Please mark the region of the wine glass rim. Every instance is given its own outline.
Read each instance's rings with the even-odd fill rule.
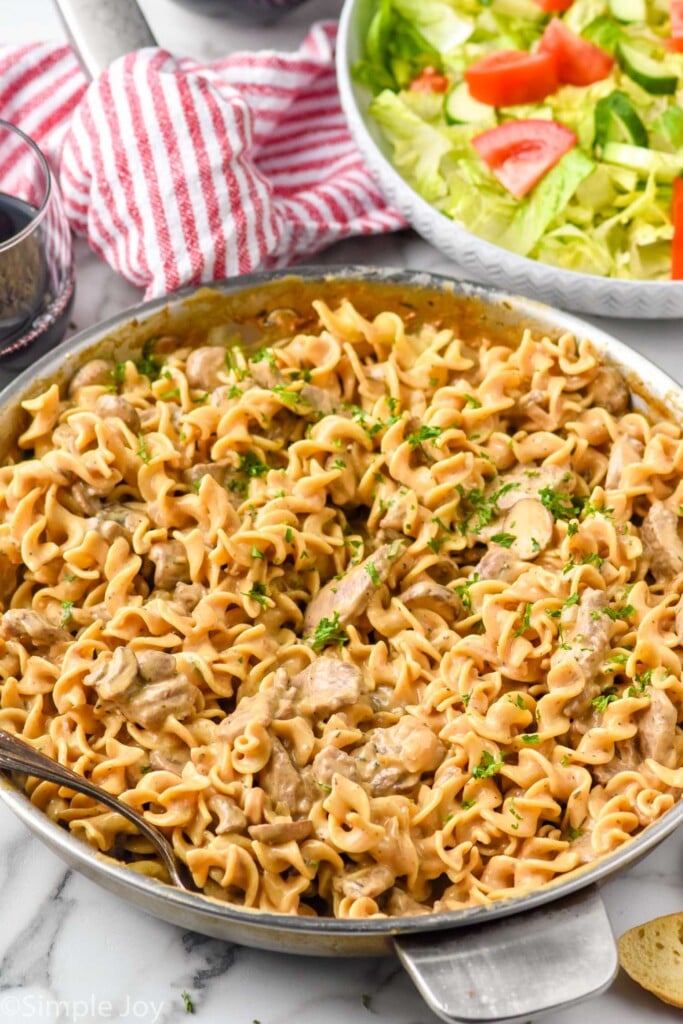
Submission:
[[[37,158],[45,173],[46,179],[45,193],[41,204],[36,210],[35,214],[27,225],[20,231],[4,242],[0,243],[0,253],[12,248],[32,233],[44,218],[52,193],[52,174],[47,160],[41,149],[33,139],[21,129],[7,120],[0,118],[0,129],[4,128],[8,129],[20,137],[27,144]]]

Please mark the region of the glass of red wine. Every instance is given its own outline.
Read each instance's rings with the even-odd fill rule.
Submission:
[[[67,327],[74,294],[74,279],[71,236],[59,189],[45,157],[33,140],[9,122],[0,119],[0,386],[61,340]]]

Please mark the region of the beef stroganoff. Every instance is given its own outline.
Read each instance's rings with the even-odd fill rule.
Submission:
[[[73,376],[64,397],[55,383],[22,404],[29,421],[0,474],[0,725],[112,792],[164,831],[204,892],[237,906],[285,913],[360,918],[462,908],[529,891],[614,850],[670,809],[683,789],[683,599],[683,543],[677,530],[683,504],[683,441],[679,426],[634,407],[620,373],[600,361],[589,342],[520,330],[515,340],[461,337],[456,320],[417,325],[388,310],[366,320],[348,300],[332,307],[317,301],[318,326],[255,352],[216,344],[216,335],[158,338],[137,361],[90,360]],[[165,878],[159,859],[123,817],[82,796],[34,778],[26,783],[32,801],[52,819],[146,875]]]

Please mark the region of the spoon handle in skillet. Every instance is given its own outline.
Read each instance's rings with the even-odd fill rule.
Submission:
[[[137,49],[156,45],[156,40],[136,0],[118,0],[114,3],[108,3],[101,0],[55,0],[55,4],[63,22],[70,40],[79,57],[86,75],[90,78],[95,78],[117,58]]]
[[[174,884],[180,888],[194,891],[194,887],[186,876],[185,867],[177,861],[167,840],[159,830],[144,819],[142,815],[100,787],[79,775],[71,769],[54,761],[18,737],[0,729],[0,770],[19,772],[62,785],[93,798],[128,819],[155,848],[161,856]]]

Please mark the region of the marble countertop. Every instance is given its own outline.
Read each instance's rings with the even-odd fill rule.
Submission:
[[[194,1019],[206,1024],[431,1024],[435,1019],[395,960],[306,959],[252,950],[212,939],[161,922],[124,903],[72,871],[32,837],[4,806],[0,806],[0,1024],[29,1021],[83,1024],[105,1021],[171,1024]],[[223,19],[209,19],[175,6],[170,0],[140,0],[150,23],[163,46],[200,57],[215,57],[237,48],[296,47],[310,21],[337,15],[342,0],[310,0],[275,27],[253,28]],[[641,863],[604,886],[603,893],[615,934],[654,916],[683,909],[683,835],[680,830]],[[587,1004],[544,1017],[548,1024],[663,1024],[682,1020],[679,1013],[640,990],[621,973],[609,991]],[[391,237],[343,242],[324,253],[321,262],[403,266],[457,274],[457,268],[409,231]],[[77,292],[73,321],[82,328],[139,301],[140,294],[79,244],[77,248]],[[595,321],[683,381],[683,322]],[[62,37],[62,29],[49,0],[0,0],[0,43]],[[195,1018],[189,1017],[182,993],[191,999]]]

